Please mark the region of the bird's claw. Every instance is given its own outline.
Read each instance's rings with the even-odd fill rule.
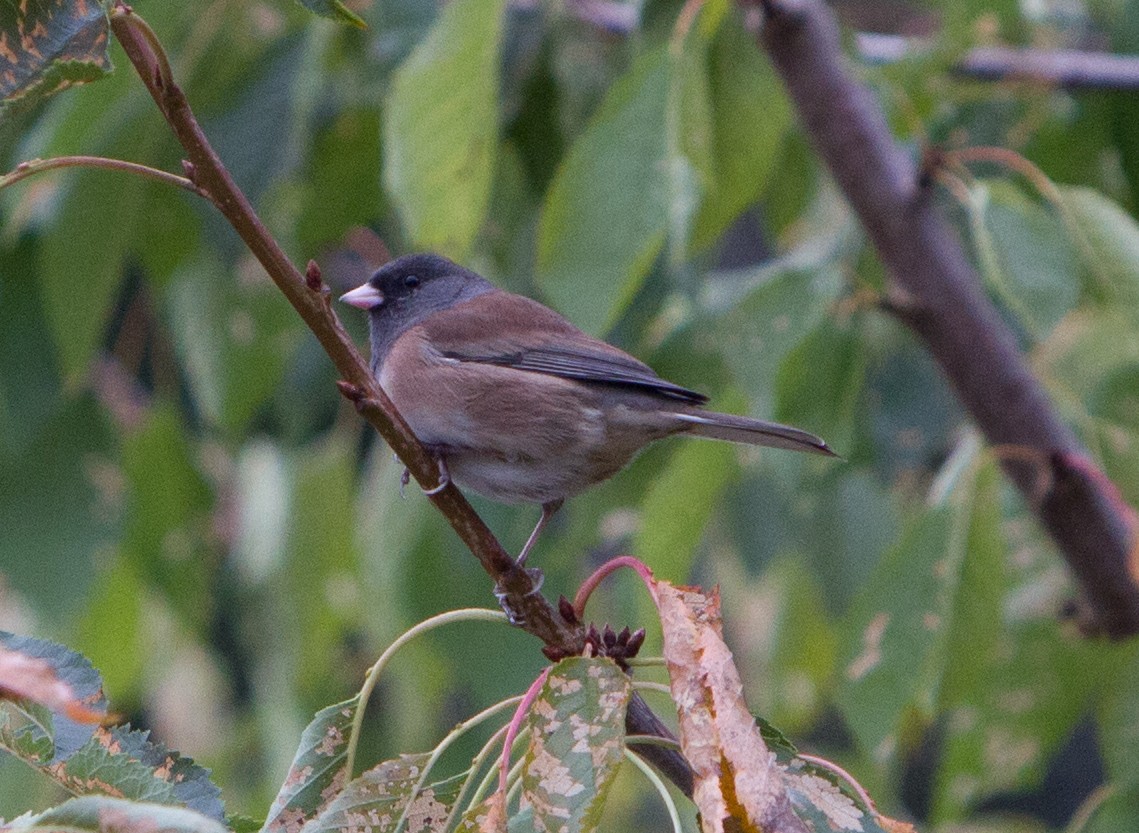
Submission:
[[[428,496],[433,496],[438,494],[444,490],[451,482],[451,480],[445,460],[441,457],[437,458],[438,470],[438,482],[436,486],[429,489],[422,489],[423,493]]]
[[[511,605],[509,599],[511,594],[503,589],[500,584],[495,583],[493,592],[500,606],[506,615],[509,623],[516,626],[525,625],[525,617]],[[527,597],[539,593],[544,581],[544,573],[538,568],[529,568],[525,570],[530,577],[532,585],[530,590],[525,594]]]

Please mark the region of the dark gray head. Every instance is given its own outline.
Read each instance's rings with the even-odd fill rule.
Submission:
[[[378,370],[395,340],[407,330],[433,314],[494,289],[493,285],[473,271],[466,269],[439,255],[424,253],[407,255],[391,261],[376,271],[365,284],[341,296],[341,300],[368,312],[372,355],[371,363],[374,371]]]

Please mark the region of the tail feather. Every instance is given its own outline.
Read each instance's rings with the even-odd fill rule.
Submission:
[[[763,446],[811,452],[834,457],[838,457],[821,438],[802,430],[777,423],[758,420],[734,415],[702,411],[697,413],[677,413],[675,417],[687,424],[687,433],[703,437]]]

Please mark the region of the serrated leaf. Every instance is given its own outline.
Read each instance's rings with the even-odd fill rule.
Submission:
[[[44,767],[64,760],[87,743],[96,730],[89,720],[76,720],[57,704],[0,701],[0,745],[32,766]],[[58,644],[46,640],[0,632],[0,645],[6,651],[39,661],[49,666],[57,680],[66,687],[75,701],[90,711],[103,713],[107,710],[100,676],[85,657]]]
[[[70,800],[39,814],[22,816],[7,823],[3,830],[54,833],[63,830],[81,833],[189,833],[227,833],[227,828],[214,819],[188,809],[138,802],[106,796],[89,796]]]
[[[108,52],[109,26],[105,4],[96,0],[80,3],[57,0],[27,0],[26,2],[5,4],[9,9],[0,20],[0,114],[4,105],[28,96],[47,96],[71,85],[96,80],[111,69]]]
[[[784,769],[788,793],[797,815],[809,822],[815,831],[849,831],[853,833],[881,833],[881,828],[873,822],[871,817],[856,805],[852,799],[839,789],[832,780],[806,769]]]
[[[66,789],[77,795],[96,794],[118,796],[134,800],[184,806],[208,817],[221,820],[224,815],[219,789],[210,779],[208,771],[158,742],[149,739],[149,731],[136,731],[127,725],[98,729],[90,740],[76,752],[45,771]]]
[[[575,830],[590,831],[598,824],[606,796],[624,755],[625,712],[632,690],[630,678],[609,659],[576,657],[564,660],[554,667],[531,709],[529,721],[532,732],[522,775],[523,802],[532,808],[535,831]]]
[[[505,0],[455,0],[443,7],[430,32],[395,73],[385,110],[384,129],[384,183],[399,207],[410,238],[416,247],[438,251],[456,259],[463,260],[483,222],[489,202],[498,141],[497,104],[500,50]]]
[[[263,833],[293,833],[325,809],[347,781],[344,765],[346,761],[348,736],[359,703],[358,696],[346,701],[328,706],[317,713],[305,729],[287,776],[270,809],[262,828]]]
[[[367,28],[367,24],[357,15],[348,8],[339,0],[297,0],[301,5],[318,15],[361,28]]]
[[[611,327],[636,292],[662,246],[669,221],[669,150],[667,113],[670,89],[670,62],[664,45],[642,55],[630,70],[615,83],[582,135],[578,138],[559,167],[545,199],[538,231],[536,281],[557,308],[586,331],[599,334]]]
[[[711,165],[705,193],[693,224],[691,244],[694,249],[703,249],[715,242],[742,210],[755,201],[766,186],[781,150],[782,137],[792,124],[791,109],[778,77],[737,16],[733,15],[719,28],[709,48],[708,62],[712,139]]]
[[[402,828],[410,833],[432,833],[444,830],[453,803],[464,781],[461,776],[442,783],[428,785],[416,790],[431,754],[425,754],[403,755],[397,759],[384,762],[362,774],[347,785],[316,818],[305,824],[302,833],[327,833],[354,829],[385,833],[396,830],[402,817],[404,823]]]

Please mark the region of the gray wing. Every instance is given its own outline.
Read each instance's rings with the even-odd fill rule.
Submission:
[[[646,365],[611,348],[612,352],[594,351],[574,345],[566,348],[536,347],[490,354],[476,354],[453,350],[443,352],[446,357],[461,361],[483,363],[540,373],[592,383],[640,389],[689,403],[702,404],[708,400],[706,396],[662,379]]]

